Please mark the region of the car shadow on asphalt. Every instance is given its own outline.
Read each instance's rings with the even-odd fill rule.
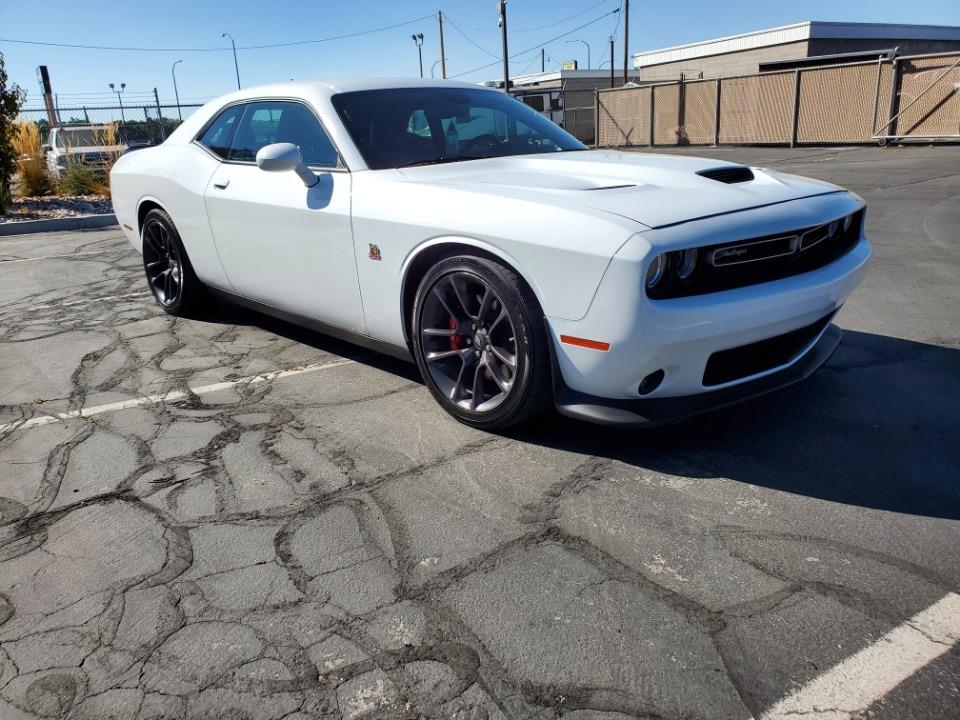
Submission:
[[[775,393],[665,427],[643,430],[612,429],[553,416],[512,435],[518,440],[608,458],[671,475],[700,478],[722,477],[794,494],[868,508],[941,518],[960,519],[960,350],[867,333],[846,331],[842,343],[828,363],[808,380]]]
[[[616,460],[641,468],[683,477],[730,479],[798,495],[874,509],[960,520],[960,350],[863,332],[845,331],[843,342],[828,363],[810,379],[780,391],[666,427],[623,429],[592,425],[553,413],[501,434],[517,441]],[[423,382],[415,365],[233,305],[222,304],[203,320],[226,324],[251,325],[326,352],[343,356],[412,381]]]

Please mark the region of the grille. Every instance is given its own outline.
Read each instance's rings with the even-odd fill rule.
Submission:
[[[860,238],[864,214],[863,209],[854,214],[853,221],[848,231],[840,231],[830,236],[832,223],[799,229],[786,235],[780,234],[752,238],[701,248],[697,267],[689,282],[681,281],[668,266],[666,280],[655,288],[646,288],[647,296],[656,300],[690,296],[732,289],[776,280],[808,272],[831,263],[851,250]]]
[[[823,331],[832,319],[834,311],[811,324],[784,334],[760,341],[730,349],[713,353],[708,360],[702,381],[704,386],[715,386],[758,374],[785,364],[792,360]]]

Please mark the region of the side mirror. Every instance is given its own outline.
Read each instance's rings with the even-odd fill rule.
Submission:
[[[49,144],[43,144],[41,150],[45,153],[52,152],[52,146]]]
[[[263,147],[257,152],[256,159],[257,166],[262,170],[269,172],[277,172],[294,171],[300,178],[306,187],[312,187],[320,181],[317,175],[308,169],[303,161],[302,154],[298,146],[291,143],[274,143]]]

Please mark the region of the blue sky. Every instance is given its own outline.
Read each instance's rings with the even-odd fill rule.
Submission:
[[[0,3],[0,38],[76,44],[147,47],[223,47],[217,52],[133,52],[44,47],[0,41],[12,79],[29,91],[29,106],[40,105],[35,67],[48,64],[56,93],[63,94],[108,92],[107,84],[125,82],[130,95],[157,87],[162,100],[172,99],[171,63],[182,58],[176,72],[181,99],[213,97],[236,87],[229,41],[218,36],[228,31],[240,46],[308,40],[361,31],[430,16],[400,27],[342,40],[280,48],[238,51],[241,80],[245,86],[264,82],[348,74],[418,76],[417,49],[409,35],[422,32],[425,74],[439,57],[436,11],[440,9],[469,39],[448,22],[446,37],[449,76],[490,63],[494,66],[462,75],[461,79],[477,81],[499,77],[500,44],[495,0],[362,0],[297,2],[238,0],[227,2],[168,0],[162,3],[79,3],[47,0],[41,6],[6,0]],[[822,0],[757,2],[743,0],[634,2],[631,7],[630,52],[634,52],[811,19],[818,20],[960,25],[959,0]],[[617,27],[617,58],[622,58],[622,27],[611,13],[622,0],[508,0],[510,55],[542,44],[602,16],[601,20],[546,45],[549,68],[574,57],[586,65],[586,47],[565,40],[582,39],[591,45],[594,66],[607,58],[606,38]],[[511,62],[512,73],[539,69],[538,49]]]

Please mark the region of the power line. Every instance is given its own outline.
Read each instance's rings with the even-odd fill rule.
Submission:
[[[499,60],[501,57],[489,51],[477,43],[464,32],[460,28],[450,17],[448,14],[445,17],[447,21],[458,33],[472,45],[489,56]]]
[[[509,59],[514,59],[530,52],[535,51],[555,41],[596,23],[604,19],[608,16],[619,12],[619,7],[579,26],[532,47],[511,55]],[[491,67],[502,61],[499,59],[495,62],[491,63],[449,76],[453,78],[459,77]]]
[[[580,16],[588,13],[597,7],[611,1],[609,0],[599,0],[599,1],[574,14],[553,22],[529,28],[514,29],[510,29],[510,34],[528,33],[556,26]],[[476,28],[468,27],[468,29],[474,32],[497,32],[487,28]]]
[[[231,50],[225,47],[190,47],[184,48],[111,46],[87,45],[26,40],[6,38],[0,38],[0,42],[4,42],[40,46],[68,48],[76,49],[134,52],[219,52]],[[371,34],[401,27],[436,17],[432,14],[411,20],[356,32],[321,38],[289,42],[258,45],[237,46],[236,50],[254,50],[287,47],[328,42]]]

